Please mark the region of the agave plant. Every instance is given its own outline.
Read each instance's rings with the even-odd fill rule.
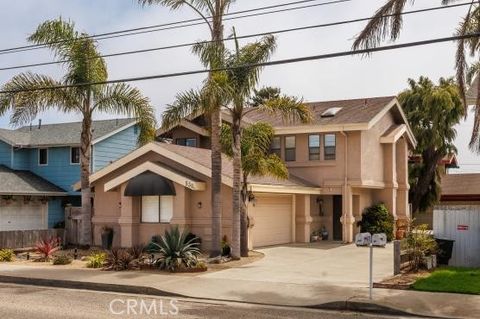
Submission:
[[[177,226],[169,231],[166,231],[164,236],[162,236],[159,243],[152,243],[153,247],[157,248],[157,252],[161,256],[153,262],[162,269],[173,271],[183,268],[193,268],[197,266],[198,262],[198,257],[201,253],[198,242],[195,237],[187,240],[188,232],[187,230],[180,231]]]
[[[40,256],[39,261],[42,261],[49,262],[53,254],[54,253],[60,249],[60,239],[56,237],[52,237],[47,239],[42,239],[36,243],[35,248],[36,252],[41,255]]]

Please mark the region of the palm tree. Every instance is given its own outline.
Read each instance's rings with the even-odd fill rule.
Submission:
[[[400,35],[403,25],[403,19],[402,14],[408,2],[413,5],[415,1],[399,0],[387,0],[385,4],[377,10],[372,19],[356,39],[352,49],[366,49],[375,47],[381,44],[387,38],[392,41],[397,40]],[[479,67],[479,63],[475,63],[469,66],[466,58],[469,52],[471,57],[475,57],[480,49],[480,39],[476,37],[465,39],[458,41],[456,56],[456,80],[462,97],[465,110],[465,116],[467,116],[466,85],[469,84],[467,80],[472,78],[474,73],[478,73]],[[462,36],[480,31],[480,1],[472,1],[468,11],[461,21],[456,34]],[[477,94],[477,100],[475,106],[475,111],[474,126],[472,132],[470,143],[470,148],[480,153],[480,81],[478,81]],[[442,5],[448,5],[459,0],[439,0]]]
[[[92,132],[92,115],[96,112],[103,112],[133,116],[137,118],[141,130],[139,142],[144,143],[154,138],[155,122],[155,115],[148,98],[144,97],[139,90],[122,83],[111,85],[79,85],[106,81],[108,76],[105,61],[101,58],[94,41],[87,34],[76,32],[74,22],[59,19],[43,22],[28,39],[31,43],[44,45],[51,49],[58,60],[63,62],[67,72],[60,81],[49,76],[27,72],[15,76],[3,86],[3,91],[13,92],[0,95],[0,116],[12,109],[11,123],[15,125],[25,124],[33,120],[39,113],[51,109],[55,109],[61,113],[76,113],[82,115],[81,149],[80,163],[81,173],[82,216],[80,243],[84,245],[90,245],[92,237],[91,222],[91,192],[89,179],[90,171]],[[72,87],[57,89],[34,89],[72,85]]]
[[[241,186],[241,204],[240,208],[242,221],[241,226],[241,256],[244,257],[248,256],[248,215],[247,208],[249,198],[248,185],[249,176],[271,176],[280,179],[284,179],[288,178],[288,171],[286,165],[277,155],[269,153],[272,140],[275,134],[273,127],[269,123],[257,122],[242,129],[241,139],[240,143],[241,147],[241,171],[242,175]],[[224,124],[222,127],[221,141],[223,150],[229,157],[233,158],[234,154],[233,131],[231,126]]]
[[[220,129],[221,123],[220,110],[221,102],[213,89],[216,75],[215,72],[210,72],[204,93],[209,93],[206,103],[208,105],[204,110],[210,117],[211,135],[212,189],[211,193],[212,211],[212,245],[210,255],[214,257],[221,255],[222,204],[221,187],[221,172],[222,170],[221,161]],[[221,51],[223,44],[223,16],[228,10],[230,6],[236,0],[138,0],[140,4],[147,5],[158,4],[169,7],[175,10],[184,7],[189,7],[193,10],[206,22],[211,34],[211,39],[216,47]],[[176,107],[182,105],[176,103],[168,108],[163,121],[162,128],[169,129],[179,123],[185,116],[190,115]],[[211,69],[216,69],[222,67],[222,61],[212,57],[212,59],[203,63]],[[183,96],[179,96],[181,100]]]
[[[242,47],[235,40],[236,48],[233,52],[223,48],[223,52],[219,52],[218,47],[211,44],[199,44],[193,49],[202,59],[207,61],[213,58],[224,62],[226,69],[216,81],[214,90],[221,94],[224,108],[230,115],[232,119],[231,127],[232,133],[233,187],[233,194],[232,205],[233,209],[232,224],[232,238],[231,242],[232,252],[232,257],[248,256],[247,227],[247,214],[242,214],[241,203],[242,179],[241,146],[241,127],[244,116],[249,112],[255,110],[260,111],[280,113],[287,119],[308,122],[311,117],[310,111],[299,99],[283,95],[262,101],[259,105],[249,111],[246,107],[258,83],[262,67],[252,67],[248,65],[257,65],[269,60],[276,47],[275,37],[269,35],[255,42]],[[202,104],[202,93],[196,95],[196,104]],[[195,94],[190,94],[190,101],[195,101]]]

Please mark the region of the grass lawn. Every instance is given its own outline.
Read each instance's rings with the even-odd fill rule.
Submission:
[[[445,292],[471,294],[480,294],[480,268],[467,268],[447,267],[443,267],[436,270],[428,277],[417,280],[412,287],[414,290],[436,292]]]

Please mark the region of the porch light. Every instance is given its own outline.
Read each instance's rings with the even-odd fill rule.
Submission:
[[[202,202],[198,202],[197,204],[197,208],[200,209],[202,208]]]

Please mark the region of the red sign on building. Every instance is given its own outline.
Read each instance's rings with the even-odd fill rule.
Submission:
[[[468,225],[457,225],[457,230],[462,231],[468,231],[469,227]]]

